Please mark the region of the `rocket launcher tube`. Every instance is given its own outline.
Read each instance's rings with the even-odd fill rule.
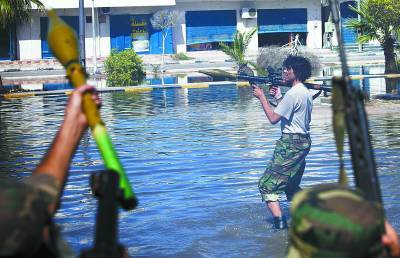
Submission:
[[[119,186],[123,193],[121,205],[124,209],[131,209],[135,208],[137,204],[137,200],[115,150],[112,144],[111,139],[100,116],[98,108],[92,99],[90,93],[85,93],[83,100],[83,110],[88,120],[88,123],[100,151],[106,167],[118,173],[119,177]],[[49,23],[48,40],[49,46],[54,54],[66,70],[66,74],[72,85],[76,88],[86,84],[87,75],[77,59],[79,54],[77,44],[77,39],[73,30],[57,16],[54,10],[48,11],[49,19]]]

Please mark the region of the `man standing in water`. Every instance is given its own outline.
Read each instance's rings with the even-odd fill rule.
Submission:
[[[282,229],[287,228],[287,224],[286,219],[281,210],[278,199],[280,194],[285,193],[289,202],[295,193],[300,189],[299,185],[305,168],[305,158],[309,152],[311,146],[310,131],[310,126],[313,103],[312,95],[303,83],[311,74],[311,64],[306,58],[297,56],[288,56],[283,64],[283,71],[282,76],[283,82],[292,88],[282,97],[279,87],[272,87],[269,92],[278,101],[278,106],[273,110],[264,94],[263,90],[257,86],[254,86],[253,95],[259,99],[265,113],[271,124],[275,124],[280,121],[282,134],[281,138],[277,141],[272,159],[259,181],[259,188],[262,198],[273,217],[273,222],[276,229]]]

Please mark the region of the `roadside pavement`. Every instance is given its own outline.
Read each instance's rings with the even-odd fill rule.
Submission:
[[[4,84],[11,81],[34,81],[47,80],[45,82],[58,81],[65,76],[65,72],[61,64],[56,59],[45,59],[43,60],[0,61],[0,75]],[[235,63],[226,55],[220,51],[203,51],[201,52],[188,52],[186,55],[193,59],[187,60],[174,60],[171,55],[166,55],[164,69],[166,74],[192,73],[204,69],[214,69],[233,70]],[[347,52],[348,61],[350,65],[383,64],[384,60],[383,52],[379,50],[369,50],[364,52],[352,51]],[[332,66],[339,65],[340,61],[337,52],[329,49],[313,49],[308,51],[310,51],[319,57],[323,66]],[[161,64],[161,55],[141,55],[147,72],[150,76],[155,68]],[[95,77],[103,77],[104,63],[105,58],[98,58],[96,63],[98,72]],[[91,58],[87,58],[87,70],[89,74],[93,74],[93,63]],[[252,60],[256,59],[257,55],[249,55],[248,58]]]

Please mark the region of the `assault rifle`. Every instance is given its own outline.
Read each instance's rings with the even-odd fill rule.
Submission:
[[[368,200],[382,204],[382,200],[374,156],[369,133],[369,129],[367,116],[364,105],[364,95],[360,88],[353,87],[350,79],[342,37],[340,33],[341,29],[339,23],[339,13],[337,0],[330,0],[330,5],[337,35],[338,40],[340,57],[342,66],[342,78],[334,78],[332,82],[332,88],[337,87],[343,97],[345,121],[349,139],[356,187],[363,191]]]
[[[243,69],[243,67],[241,67],[238,72],[237,78],[238,80],[242,80],[249,81],[250,85],[255,83],[260,84],[267,84],[272,86],[289,87],[289,86],[284,83],[282,79],[281,72],[277,71],[270,67],[267,68],[268,75],[266,76],[254,76],[254,74],[251,70],[247,69]],[[327,92],[331,92],[331,88],[327,87],[325,83],[325,81],[323,84],[319,84],[309,83],[305,82],[304,85],[309,89],[318,90],[319,92],[313,96],[313,100],[314,99],[319,96],[321,92],[322,91],[323,91],[325,95]]]
[[[106,170],[98,173],[93,173],[90,178],[90,183],[92,192],[98,199],[98,206],[96,219],[95,236],[94,245],[91,249],[83,250],[80,255],[80,258],[121,258],[126,257],[124,246],[118,242],[118,207],[123,203],[123,193],[119,187],[119,174],[111,170]]]
[[[275,80],[277,79],[272,80],[269,77],[257,76],[237,75],[237,79],[242,80],[249,81],[250,84],[256,83],[263,84],[268,84],[272,86],[290,87],[288,85],[284,84],[282,80]],[[331,88],[326,86],[325,84],[319,84],[309,83],[305,82],[304,85],[309,89],[317,90],[321,90],[325,92],[331,92]]]
[[[364,104],[364,95],[360,88],[352,86],[346,58],[339,20],[339,5],[338,0],[330,0],[329,2],[337,36],[339,47],[339,52],[342,68],[342,78],[335,77],[332,81],[332,88],[333,90],[332,101],[334,121],[333,121],[337,147],[341,164],[340,176],[342,183],[346,177],[344,172],[342,155],[343,151],[344,132],[346,126],[349,139],[352,164],[356,187],[363,192],[367,200],[378,203],[382,206],[382,219],[385,218],[381,193],[373,149],[370,138],[368,120]],[[385,232],[385,227],[383,223],[380,230],[382,236]],[[384,249],[382,255],[388,256],[388,250]]]

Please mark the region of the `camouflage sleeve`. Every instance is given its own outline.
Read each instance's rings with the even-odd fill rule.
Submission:
[[[36,175],[33,175],[29,177],[24,180],[24,183],[28,185],[34,189],[39,191],[47,205],[57,201],[58,195],[58,189],[57,184],[55,178],[49,175],[45,174],[40,174]]]
[[[0,180],[0,257],[10,257],[17,253],[24,253],[30,250],[34,250],[41,244],[43,229],[44,226],[49,223],[52,216],[49,212],[49,206],[58,200],[58,188],[55,179],[49,175],[39,174],[27,178],[22,181],[10,180]]]

